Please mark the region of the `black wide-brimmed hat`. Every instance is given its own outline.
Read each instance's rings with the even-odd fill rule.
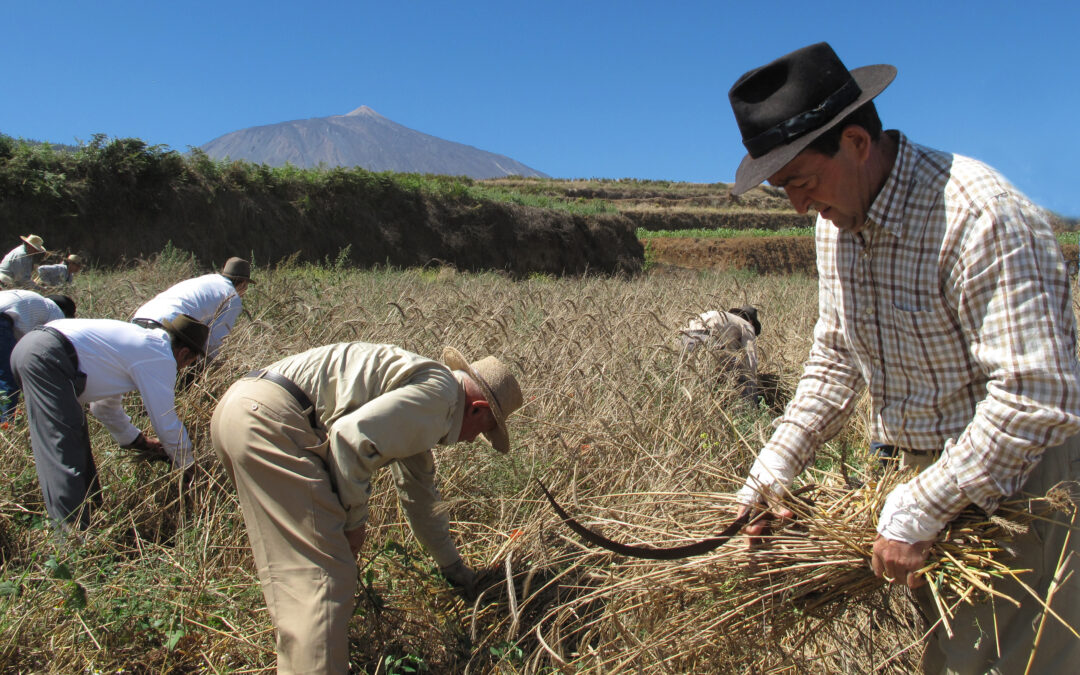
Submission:
[[[250,262],[238,257],[230,257],[223,266],[221,274],[235,281],[247,281],[251,284],[255,283],[250,279],[251,272]]]
[[[748,153],[738,168],[732,193],[737,196],[756,186],[781,169],[814,140],[836,125],[852,112],[881,93],[895,79],[896,67],[889,65],[871,65],[848,71],[828,43],[821,42],[792,52],[766,65],[748,72],[738,79],[729,91],[729,99]]]
[[[170,320],[166,319],[160,322],[169,335],[178,339],[184,345],[201,355],[205,355],[209,330],[208,326],[200,322],[192,316],[185,314],[179,314]]]

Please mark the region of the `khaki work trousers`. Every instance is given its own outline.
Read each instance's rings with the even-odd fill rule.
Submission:
[[[348,669],[348,625],[353,609],[357,567],[344,533],[345,511],[333,489],[326,463],[327,443],[324,433],[312,429],[306,413],[283,388],[267,380],[241,379],[228,390],[216,408],[211,421],[211,440],[236,487],[264,596],[277,634],[278,673],[346,673]]]
[[[950,640],[942,624],[936,628],[923,657],[922,672],[930,674],[966,675],[971,674],[1020,675],[1025,673],[1044,611],[1041,604],[1017,582],[1009,579],[996,581],[994,588],[1021,602],[1019,607],[1000,599],[988,600],[977,605],[961,604],[950,623],[955,636]],[[1066,557],[1072,550],[1073,559],[1064,573],[1073,572],[1073,576],[1053,596],[1050,607],[1074,628],[1080,631],[1080,531],[1070,531],[1068,516],[1055,513],[1053,522],[1038,521],[1009,545],[1019,554],[1007,562],[1012,569],[1032,569],[1020,578],[1045,600],[1064,548]],[[1080,671],[1080,641],[1054,617],[1047,615],[1029,672],[1033,674],[1067,673]],[[1024,493],[1040,496],[1059,481],[1080,481],[1080,435],[1059,446],[1046,450],[1024,485]],[[932,624],[940,615],[925,585],[914,593],[921,610]],[[904,453],[901,465],[924,468],[937,458]]]

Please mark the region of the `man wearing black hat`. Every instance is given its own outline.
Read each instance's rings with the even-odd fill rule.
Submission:
[[[217,353],[223,341],[232,329],[242,310],[242,298],[252,281],[250,277],[251,271],[249,262],[236,256],[227,260],[220,273],[207,274],[180,282],[163,291],[139,308],[133,316],[132,323],[150,328],[159,328],[163,322],[180,314],[187,314],[210,327],[210,332],[205,355],[212,359]]]
[[[872,442],[893,447],[902,465],[920,472],[890,493],[880,515],[872,562],[873,571],[888,582],[909,585],[932,621],[938,618],[918,572],[942,529],[966,507],[992,512],[1004,498],[1023,492],[1041,495],[1057,481],[1080,479],[1080,379],[1075,322],[1065,262],[1044,213],[991,168],[975,160],[918,146],[898,131],[883,131],[872,99],[888,86],[897,70],[884,64],[848,70],[828,45],[819,42],[742,75],[728,93],[748,153],[736,173],[735,195],[766,181],[785,190],[796,211],[818,213],[816,241],[820,291],[814,342],[795,396],[760,453],[739,496],[747,508],[783,494],[817,449],[843,427],[863,390],[869,390]],[[939,626],[923,660],[925,672],[1068,672],[1080,661],[1080,641],[1012,579],[997,582],[995,588],[1022,603],[1018,609],[1008,602],[961,605],[949,620],[954,639]],[[1012,543],[1018,554],[1009,567],[1034,570],[1021,578],[1045,601],[1060,557],[1078,551],[1079,536],[1069,537],[1064,515],[1037,522]],[[1073,574],[1053,595],[1052,610],[1074,627],[1080,627],[1080,578]],[[747,534],[760,535],[764,525],[748,526]],[[774,506],[773,515],[790,516],[791,511]]]
[[[176,468],[186,469],[193,464],[192,443],[175,410],[174,389],[178,370],[189,365],[204,352],[209,328],[188,315],[181,315],[172,320],[164,320],[162,330],[146,330],[126,322],[103,319],[59,319],[31,331],[17,343],[11,357],[12,370],[23,391],[35,464],[50,520],[63,529],[85,529],[89,524],[89,504],[98,501],[99,486],[83,405],[89,404],[91,413],[100,420],[121,447],[134,449],[151,459],[169,459]],[[122,395],[137,389],[158,438],[146,437],[123,410]]]

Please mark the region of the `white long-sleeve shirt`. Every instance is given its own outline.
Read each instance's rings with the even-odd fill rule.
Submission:
[[[171,320],[180,314],[188,314],[210,327],[207,345],[207,356],[212,359],[235,323],[242,309],[242,301],[230,280],[221,274],[209,274],[180,282],[163,291],[139,308],[132,319],[147,319],[159,322]]]
[[[20,339],[33,328],[64,317],[63,312],[56,303],[34,292],[25,290],[0,291],[0,313],[12,318],[13,330],[16,340]]]
[[[127,445],[135,440],[140,432],[123,409],[122,396],[134,390],[139,391],[155,432],[176,467],[185,468],[193,464],[192,445],[186,430],[176,414],[174,391],[177,373],[177,366],[168,335],[164,330],[149,330],[127,322],[105,319],[62,319],[46,324],[65,335],[73,345],[78,356],[79,368],[86,376],[86,387],[78,399],[82,404],[90,404],[90,411],[108,430],[119,445]]]

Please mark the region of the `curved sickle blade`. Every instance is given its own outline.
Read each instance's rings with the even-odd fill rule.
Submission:
[[[749,514],[745,514],[733,521],[720,535],[691,544],[667,548],[628,545],[613,541],[587,528],[574,519],[559,505],[543,483],[534,476],[554,510],[564,521],[566,525],[588,542],[624,556],[637,558],[657,560],[670,560],[699,555],[713,550],[721,546],[737,534],[749,520]]]

